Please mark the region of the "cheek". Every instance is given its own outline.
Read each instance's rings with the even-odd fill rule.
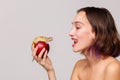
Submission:
[[[80,44],[83,45],[88,46],[86,47],[90,46],[93,40],[92,34],[88,31],[84,30],[85,31],[80,31],[82,32],[78,34],[78,39]]]
[[[91,35],[91,33],[85,30],[81,30],[83,31],[79,31],[79,33],[77,33],[77,35],[78,39],[82,40],[86,40],[92,38]]]

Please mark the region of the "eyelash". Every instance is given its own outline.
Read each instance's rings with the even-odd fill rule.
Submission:
[[[76,25],[76,29],[80,29],[82,27],[80,25]]]
[[[75,25],[76,29],[80,29],[82,27],[78,24]]]
[[[80,27],[76,27],[76,29],[80,29]]]

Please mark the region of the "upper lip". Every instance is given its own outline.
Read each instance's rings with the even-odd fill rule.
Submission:
[[[70,38],[75,41],[76,40],[78,39],[75,38]]]
[[[70,38],[76,43],[78,40],[75,38]]]

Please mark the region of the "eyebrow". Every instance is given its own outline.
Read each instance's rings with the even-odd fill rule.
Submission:
[[[76,22],[72,22],[72,24],[78,24],[76,23],[82,24],[84,24],[80,21],[74,21]]]

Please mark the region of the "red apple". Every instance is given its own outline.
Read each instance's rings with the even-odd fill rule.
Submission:
[[[43,41],[39,41],[35,44],[34,42],[34,49],[37,45],[38,47],[38,51],[37,49],[36,55],[38,56],[42,49],[45,48],[45,51],[47,50],[49,53],[49,48],[50,48],[48,43],[47,43]],[[43,58],[44,53],[46,53],[44,52],[42,56]]]

